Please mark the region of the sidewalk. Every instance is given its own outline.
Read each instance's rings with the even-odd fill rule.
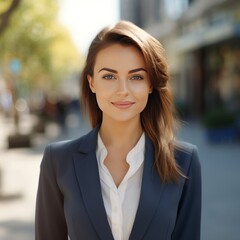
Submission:
[[[35,203],[35,199],[39,170],[39,166],[41,155],[28,149],[13,149],[15,150],[3,151],[0,152],[1,159],[3,159],[6,165],[3,169],[3,194],[0,200],[0,240],[34,240],[34,227],[33,223]]]
[[[198,124],[186,124],[179,135],[183,139],[197,145],[199,153],[202,169],[202,228],[202,240],[240,240],[240,230],[240,176],[239,172],[240,168],[240,142],[230,143],[225,143],[214,145],[206,142],[205,133],[204,129]]]
[[[44,149],[47,143],[64,139],[75,138],[84,134],[89,128],[88,124],[80,120],[79,116],[73,114],[68,116],[67,123],[68,127],[65,132],[61,132],[61,130],[56,123],[51,123],[47,125],[46,134],[35,136],[32,140],[33,144],[33,148],[7,149],[7,136],[15,131],[12,119],[5,119],[0,116],[0,168],[1,172],[0,187],[0,239],[3,240],[34,240],[34,225],[35,205],[40,163],[41,161]],[[33,120],[30,116],[23,119],[22,127],[27,131],[33,123]]]
[[[35,199],[38,179],[39,171],[39,166],[41,159],[42,149],[46,140],[42,136],[37,139],[38,143],[35,148],[7,149],[7,135],[14,133],[14,125],[12,119],[6,119],[0,116],[0,171],[1,169],[0,178],[0,235],[0,240],[34,240],[34,220]],[[28,131],[33,123],[31,117],[22,119],[21,130]]]
[[[240,143],[234,143],[215,145],[210,145],[205,141],[204,130],[198,123],[194,124],[186,124],[179,134],[180,138],[197,145],[202,166],[203,190],[202,229],[202,240],[239,240],[240,232],[239,224],[240,220],[240,177],[239,173],[240,167]],[[32,149],[16,149],[6,150],[0,147],[0,161],[4,162],[5,168],[7,172],[5,190],[8,194],[5,199],[0,199],[0,240],[34,240],[34,218],[35,202],[39,170],[39,166],[42,156],[44,147],[49,141],[56,140],[74,138],[83,134],[88,131],[89,127],[86,123],[82,122],[78,126],[77,119],[72,116],[68,119],[70,127],[63,135],[58,135],[59,130],[55,125],[49,126],[48,139],[41,137],[35,140],[37,146]],[[1,130],[3,125],[0,125]]]

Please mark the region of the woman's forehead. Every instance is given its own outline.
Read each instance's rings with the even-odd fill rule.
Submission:
[[[114,43],[103,49],[99,51],[97,55],[96,56],[95,65],[94,67],[96,70],[104,67],[108,67],[120,69],[125,68],[123,69],[130,68],[128,69],[135,68],[146,68],[145,60],[142,54],[138,48],[134,46],[130,45],[124,45],[116,43]]]

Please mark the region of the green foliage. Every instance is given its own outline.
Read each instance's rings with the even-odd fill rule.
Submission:
[[[235,122],[235,115],[224,108],[217,108],[207,112],[204,117],[203,121],[204,125],[208,128],[214,129],[218,128],[222,128],[226,127],[233,126]]]
[[[41,0],[37,1],[27,0],[22,0],[19,6],[14,13],[9,26],[0,37],[0,69],[5,78],[11,78],[11,73],[9,69],[9,65],[12,59],[18,59],[21,63],[22,68],[18,78],[21,82],[21,83],[29,86],[29,88],[35,88],[39,87],[50,88],[55,85],[63,79],[71,72],[80,70],[80,55],[73,44],[69,36],[69,34],[57,21],[58,6],[56,0]],[[0,2],[0,10],[4,8],[4,7]]]
[[[9,8],[11,4],[11,1],[7,0],[9,1],[5,0],[2,0],[0,3],[0,13],[2,13],[6,12]]]

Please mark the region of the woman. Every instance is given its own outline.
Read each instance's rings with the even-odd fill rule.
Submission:
[[[51,144],[46,148],[42,162],[40,175],[36,209],[36,240],[65,240],[69,239],[76,240],[113,239],[118,240],[137,239],[153,240],[157,239],[166,240],[200,240],[201,199],[201,179],[200,166],[196,147],[190,144],[176,141],[174,132],[175,126],[173,101],[170,89],[168,84],[169,76],[163,48],[159,42],[147,33],[130,22],[121,21],[114,26],[103,29],[91,43],[81,79],[81,99],[82,105],[88,113],[93,129],[87,135],[75,140]]]

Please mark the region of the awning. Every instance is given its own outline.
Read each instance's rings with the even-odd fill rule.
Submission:
[[[239,36],[240,38],[240,24],[234,23],[225,23],[227,24],[223,24],[216,26],[200,28],[202,29],[196,29],[195,31],[191,32],[179,37],[171,42],[170,42],[168,47],[173,51],[178,53],[195,50],[196,49],[209,45],[222,41],[235,36]]]

